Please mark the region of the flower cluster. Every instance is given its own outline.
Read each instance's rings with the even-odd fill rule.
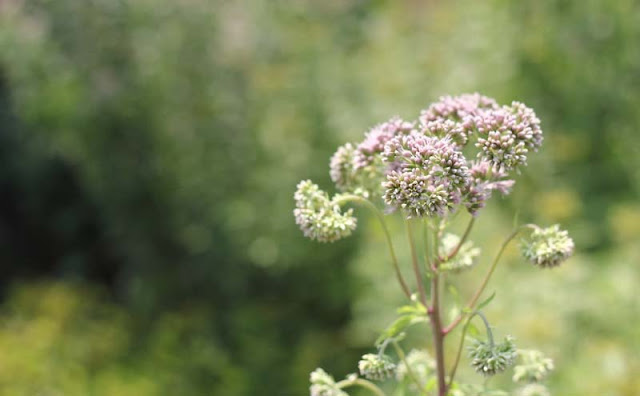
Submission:
[[[488,161],[500,169],[511,170],[521,165],[526,165],[526,155],[531,150],[536,150],[541,146],[543,138],[539,120],[533,110],[518,102],[514,102],[509,106],[505,106],[501,108],[483,112],[473,117],[473,125],[479,136],[476,143],[476,147],[480,148],[479,157]]]
[[[343,213],[338,203],[339,195],[330,200],[327,193],[319,189],[317,185],[308,180],[299,183],[295,192],[294,197],[296,204],[294,211],[296,222],[299,225],[305,236],[320,242],[333,242],[350,235],[357,225],[357,220],[353,215],[353,210],[350,209]]]
[[[475,93],[473,94],[464,94],[457,96],[446,96],[440,97],[438,102],[434,103],[421,112],[419,119],[420,125],[425,125],[430,121],[446,119],[462,123],[464,127],[471,118],[483,111],[496,109],[499,107],[497,103],[494,99]]]
[[[387,142],[399,134],[406,134],[414,129],[414,123],[402,120],[398,117],[393,117],[388,121],[377,125],[372,128],[365,134],[365,138],[357,147],[357,154],[355,163],[356,168],[363,168],[370,165],[375,162],[378,155],[384,151],[384,147]]]
[[[455,96],[444,96],[421,112],[416,122],[394,117],[375,126],[365,133],[364,139],[357,143],[348,143],[338,148],[330,162],[330,176],[339,192],[359,195],[365,198],[382,197],[388,210],[403,210],[408,217],[423,217],[446,216],[462,205],[475,217],[495,190],[507,195],[514,183],[507,174],[526,163],[528,153],[537,150],[543,140],[539,120],[532,109],[517,101],[503,107],[491,98],[475,93]],[[297,205],[296,220],[307,237],[323,241],[333,241],[349,235],[355,227],[355,221],[350,212],[342,213],[337,205],[323,193],[325,197],[314,200],[315,205]],[[477,161],[468,161],[463,151],[476,151]]]
[[[492,191],[497,190],[503,195],[507,195],[516,181],[506,179],[507,173],[502,170],[497,168],[487,161],[472,161],[470,169],[471,180],[464,199],[464,204],[468,210],[472,215],[476,215],[485,205],[487,200],[491,197]]]
[[[545,268],[555,267],[559,265],[573,254],[574,246],[574,242],[569,236],[567,231],[560,229],[559,225],[555,225],[547,228],[536,228],[532,233],[529,239],[525,239],[521,245],[523,256],[536,265]]]
[[[521,381],[526,382],[537,382],[543,380],[554,368],[553,360],[547,357],[539,351],[535,350],[519,350],[517,355],[521,358],[522,363],[514,367],[513,381],[517,382]]]
[[[475,340],[473,345],[469,347],[470,355],[472,359],[471,363],[475,370],[479,373],[486,376],[492,376],[503,371],[507,368],[514,364],[517,357],[517,352],[513,342],[513,338],[509,336],[505,338],[504,342],[494,345],[488,342],[479,340]]]
[[[310,396],[349,396],[343,391],[337,387],[335,381],[333,377],[320,368],[318,368],[310,374],[310,380],[311,384],[310,389]]]
[[[421,130],[422,133],[428,136],[433,136],[441,138],[449,138],[453,140],[455,144],[461,147],[466,145],[470,134],[470,130],[464,127],[464,125],[458,122],[453,121],[449,119],[436,119],[434,120],[428,121],[424,124],[420,124]]]
[[[330,176],[339,191],[350,191],[357,188],[357,176],[354,167],[354,163],[356,152],[354,146],[350,143],[340,146],[331,158],[330,163]]]
[[[388,355],[380,354],[364,354],[358,364],[359,371],[361,375],[368,379],[381,381],[393,376],[396,368],[395,364]]]
[[[387,181],[383,184],[385,188],[384,201],[392,207],[405,209],[408,215],[417,217],[443,215],[449,212],[461,199],[462,193],[467,187],[469,180],[469,171],[464,157],[450,138],[430,137],[417,132],[412,132],[406,135],[400,135],[386,143],[383,158],[386,163],[399,162],[399,169],[391,171],[387,177]]]

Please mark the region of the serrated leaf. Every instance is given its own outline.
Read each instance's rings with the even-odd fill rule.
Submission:
[[[494,291],[490,296],[479,304],[475,310],[478,311],[482,309],[488,305],[494,298],[496,294]]]

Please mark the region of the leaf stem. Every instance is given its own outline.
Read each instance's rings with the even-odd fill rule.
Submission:
[[[418,389],[420,389],[422,394],[424,392],[423,385],[419,381],[416,376],[411,367],[406,360],[406,356],[404,352],[396,340],[393,340],[393,345],[397,355],[401,360],[404,364],[407,369],[407,372],[412,381],[417,385]]]
[[[363,204],[373,212],[379,220],[384,232],[389,249],[390,254],[396,277],[403,291],[407,298],[411,299],[411,292],[401,273],[398,262],[392,242],[391,237],[382,213],[372,202],[365,198],[357,195],[349,194],[343,194],[336,202],[338,205],[342,203],[350,201]]]

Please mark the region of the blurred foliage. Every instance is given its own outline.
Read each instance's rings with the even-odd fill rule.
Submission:
[[[523,264],[504,269],[493,282],[505,305],[492,308],[498,327],[508,324],[523,343],[548,348],[559,370],[550,380],[556,394],[634,395],[639,386],[633,374],[639,370],[638,304],[633,285],[638,279],[640,194],[640,140],[637,136],[640,72],[640,8],[635,0],[569,2],[564,0],[492,1],[283,1],[127,0],[123,1],[7,0],[0,2],[0,275],[7,296],[0,335],[1,379],[7,394],[164,394],[304,394],[309,371],[320,365],[339,376],[353,371],[358,353],[370,347],[376,332],[385,327],[399,294],[392,286],[378,228],[361,229],[355,239],[328,246],[307,242],[293,224],[291,195],[298,180],[311,177],[325,188],[329,183],[327,162],[336,145],[361,138],[364,129],[395,114],[410,118],[441,94],[480,91],[504,101],[521,100],[534,108],[542,120],[547,139],[508,199],[491,203],[474,236],[480,246],[496,246],[517,211],[520,220],[566,224],[582,254],[558,272],[535,273]],[[7,286],[43,276],[67,278],[87,285],[19,287],[8,295]],[[512,287],[515,275],[528,278],[527,287]],[[474,279],[461,278],[462,285],[475,285]]]
[[[0,389],[3,395],[132,395],[197,394],[207,390],[206,394],[243,394],[248,383],[242,372],[230,364],[229,358],[209,335],[210,331],[207,316],[201,311],[166,313],[155,322],[143,339],[135,340],[131,337],[132,316],[112,305],[100,302],[97,293],[80,286],[60,283],[23,286],[13,291],[3,310],[4,319],[0,325],[0,347],[3,353],[0,359]]]

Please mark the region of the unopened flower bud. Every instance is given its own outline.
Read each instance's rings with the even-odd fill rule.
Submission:
[[[358,367],[361,375],[368,379],[381,381],[393,376],[395,372],[396,366],[388,356],[383,354],[364,354],[358,364]]]
[[[517,365],[514,368],[513,382],[523,381],[521,382],[537,382],[543,380],[554,368],[553,360],[545,356],[542,352],[535,350],[519,350],[518,355],[522,363]]]
[[[560,229],[558,224],[547,228],[538,228],[534,230],[529,238],[524,240],[522,244],[522,252],[525,257],[534,264],[546,268],[555,267],[559,265],[573,254],[574,248],[574,242],[569,236],[567,231]]]
[[[514,364],[517,356],[517,352],[512,337],[508,336],[504,342],[493,345],[485,341],[475,340],[473,345],[469,347],[469,354],[472,359],[471,363],[474,369],[479,373],[485,376],[492,376],[503,371],[507,368]]]
[[[383,185],[385,189],[383,198],[388,205],[394,208],[404,209],[409,217],[444,216],[454,208],[461,201],[462,191],[466,189],[470,180],[470,175],[465,158],[449,137],[442,138],[426,136],[417,132],[412,132],[406,135],[397,136],[386,143],[383,158],[386,163],[399,162],[398,168],[388,173],[387,180]]]
[[[330,176],[339,191],[351,191],[357,187],[354,161],[356,152],[354,146],[348,142],[347,144],[340,146],[331,158],[330,163]]]
[[[350,235],[357,225],[357,220],[353,215],[353,209],[342,212],[336,201],[339,195],[332,200],[330,200],[327,193],[319,189],[317,185],[308,180],[299,183],[294,196],[296,207],[294,214],[296,222],[300,227],[306,237],[322,242],[333,242]]]
[[[467,241],[462,244],[455,256],[450,259],[448,257],[458,245],[461,239],[456,235],[447,233],[443,237],[439,249],[439,255],[446,259],[439,266],[439,270],[444,271],[460,272],[472,268],[476,263],[481,251],[480,248],[475,247],[472,241]]]
[[[310,389],[310,396],[349,396],[345,392],[338,388],[333,377],[320,368],[318,368],[310,374],[310,380],[311,384]]]
[[[435,373],[436,367],[436,363],[432,356],[425,350],[418,350],[412,349],[407,355],[403,362],[399,362],[396,371],[396,378],[398,381],[402,381],[407,378],[412,379],[408,382],[408,386],[413,390],[417,392],[418,388],[411,377],[412,373],[416,378],[414,379],[419,382],[422,388],[427,385],[429,379]]]

